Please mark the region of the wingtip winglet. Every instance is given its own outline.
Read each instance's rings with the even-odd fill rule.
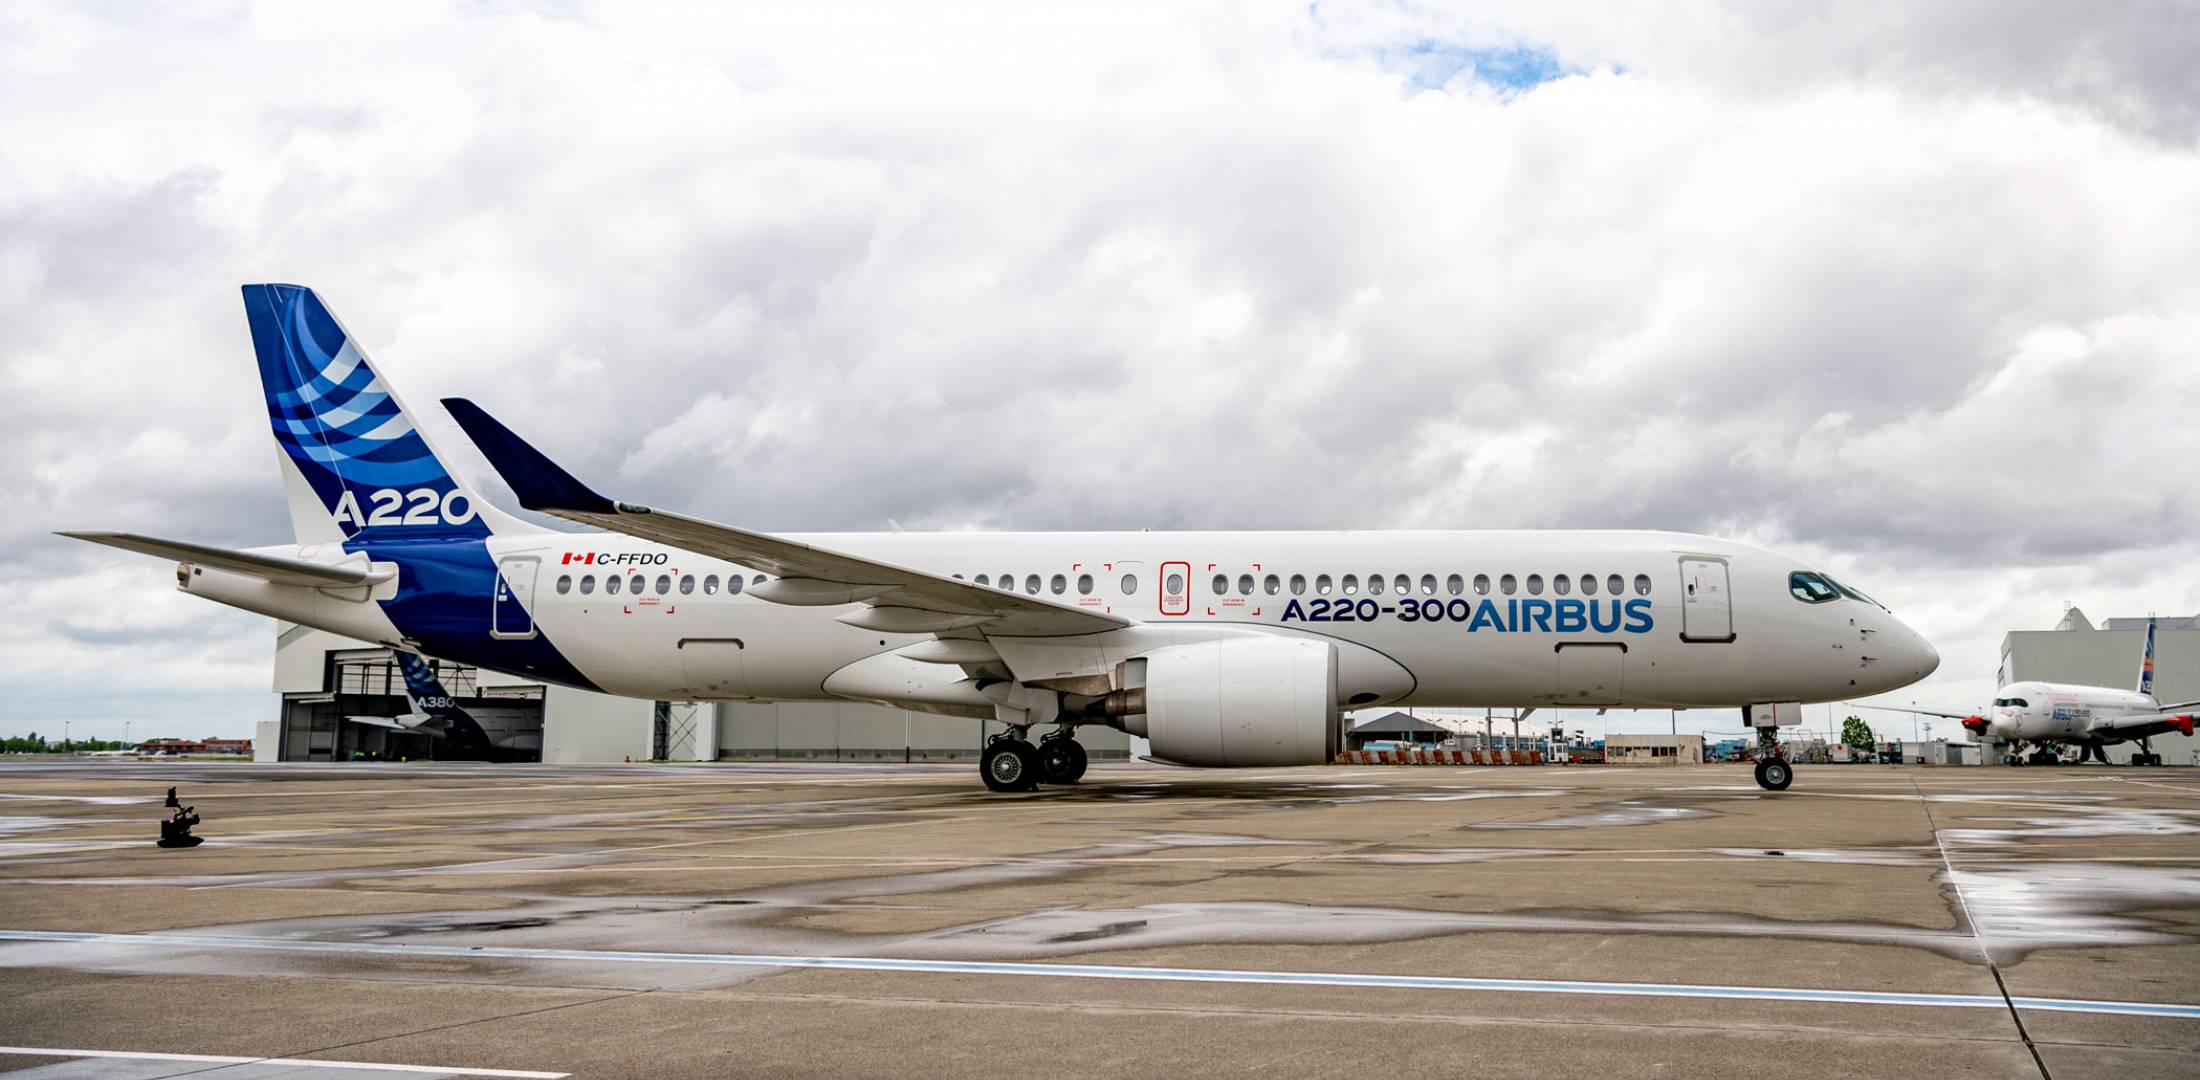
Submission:
[[[583,483],[471,401],[463,398],[444,398],[443,405],[513,491],[523,508],[548,512],[567,511],[602,514],[618,513],[618,506]]]

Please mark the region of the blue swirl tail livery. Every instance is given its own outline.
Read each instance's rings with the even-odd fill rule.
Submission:
[[[294,524],[301,543],[372,537],[484,537],[492,533],[530,530],[487,504],[449,468],[357,342],[311,289],[287,284],[244,285],[243,298],[273,432],[281,454]]]

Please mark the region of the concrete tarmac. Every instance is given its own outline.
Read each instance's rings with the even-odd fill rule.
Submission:
[[[2200,1075],[2200,773],[2190,769],[1804,766],[1787,793],[1759,792],[1745,767],[1337,767],[1216,772],[1098,764],[1080,786],[990,796],[969,765],[264,765],[16,760],[0,762],[0,1068],[41,1076],[1232,1076],[1858,1076],[2127,1077]],[[203,847],[167,852],[152,845],[170,784],[203,815]]]

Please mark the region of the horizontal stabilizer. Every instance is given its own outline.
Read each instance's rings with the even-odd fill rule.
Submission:
[[[264,580],[276,584],[339,587],[368,586],[388,579],[395,571],[388,568],[372,569],[364,565],[330,565],[293,558],[233,550],[121,532],[92,531],[88,532],[62,532],[58,535]]]

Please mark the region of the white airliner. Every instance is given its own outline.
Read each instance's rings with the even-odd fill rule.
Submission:
[[[444,403],[524,505],[606,531],[552,532],[501,513],[454,476],[359,348],[310,289],[274,284],[245,286],[245,299],[297,543],[240,551],[114,532],[66,535],[176,560],[179,588],[217,602],[388,646],[585,689],[650,699],[852,700],[999,721],[979,771],[995,791],[1076,780],[1086,761],[1075,728],[1104,723],[1148,740],[1154,758],[1194,766],[1266,766],[1329,762],[1343,745],[1340,709],[1378,705],[1448,707],[1749,707],[1835,700],[1904,687],[1936,669],[1936,651],[1879,604],[1788,556],[1731,540],[1667,532],[1286,532],[770,535],[606,498],[581,483],[467,400]],[[1780,790],[1793,778],[1766,726],[1758,782]],[[1799,708],[1755,709],[1766,725]],[[1034,745],[1031,727],[1056,728]]]
[[[2175,731],[2191,737],[2200,700],[2162,705],[2153,694],[2156,625],[2148,620],[2136,690],[2127,691],[2095,686],[2037,681],[2014,682],[2001,687],[1990,708],[1984,714],[1954,714],[1921,709],[1870,705],[1861,707],[1955,719],[1977,736],[1990,732],[2012,745],[2007,764],[2025,764],[2024,743],[2037,747],[2030,757],[2031,764],[2055,764],[2062,761],[2054,746],[2069,743],[2080,748],[2079,764],[2094,758],[2106,764],[2105,746],[2135,740],[2142,750],[2131,758],[2134,765],[2161,765],[2161,755],[2151,752],[2150,737]]]

